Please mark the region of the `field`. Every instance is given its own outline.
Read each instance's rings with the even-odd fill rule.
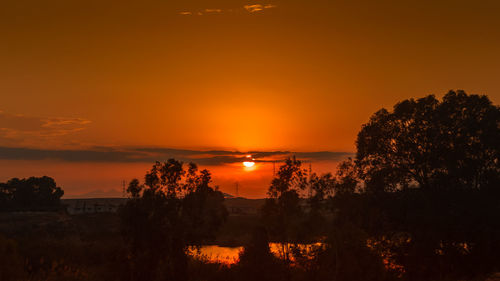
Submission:
[[[121,239],[120,232],[120,221],[117,213],[104,212],[100,213],[88,213],[73,215],[62,212],[58,213],[52,212],[12,212],[10,213],[0,213],[0,235],[7,237],[19,239],[35,236],[39,239],[44,238],[56,238],[67,239],[74,238],[85,242],[100,241],[98,240],[109,239],[113,240]],[[236,198],[232,199],[226,199],[226,206],[230,214],[222,227],[217,234],[216,240],[208,242],[214,244],[228,246],[241,246],[249,239],[249,235],[254,226],[258,223],[258,210],[263,203],[264,199],[253,199]],[[95,203],[100,201],[100,199],[85,199],[91,200]]]

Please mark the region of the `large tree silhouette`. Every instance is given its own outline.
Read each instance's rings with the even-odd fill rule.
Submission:
[[[417,100],[411,99],[397,103],[392,112],[382,109],[373,115],[368,123],[364,125],[358,135],[356,161],[361,177],[365,182],[367,190],[374,191],[403,189],[413,185],[423,188],[470,188],[477,189],[489,187],[498,184],[500,168],[499,152],[500,138],[500,109],[485,96],[469,95],[462,91],[451,91],[440,101],[431,95]]]
[[[344,162],[339,168],[337,183],[344,183],[349,190],[357,189],[362,193],[345,196],[335,196],[333,208],[339,211],[339,217],[355,223],[368,234],[381,253],[391,253],[394,264],[404,266],[406,280],[435,280],[469,278],[495,270],[499,266],[500,236],[500,109],[485,96],[469,95],[462,91],[450,91],[440,101],[431,95],[417,100],[411,99],[397,103],[392,111],[382,109],[375,113],[359,132],[356,144],[357,150],[355,159]]]

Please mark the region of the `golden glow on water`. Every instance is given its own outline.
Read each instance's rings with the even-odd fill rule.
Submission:
[[[215,263],[232,264],[236,264],[239,258],[239,254],[243,249],[243,247],[223,247],[215,245],[207,245],[200,248],[199,250],[194,247],[189,248],[188,253],[198,259],[205,260]]]
[[[187,252],[194,257],[198,259],[205,260],[209,262],[217,263],[221,263],[230,265],[238,262],[240,253],[243,249],[243,247],[225,247],[214,245],[207,245],[200,248],[199,250],[194,247],[190,247]],[[270,251],[277,257],[282,257],[283,255],[282,250],[283,248],[281,243],[269,243]],[[314,247],[318,247],[322,245],[322,243],[316,243],[314,244],[300,244],[296,245],[302,250],[304,250],[307,252],[311,251]]]

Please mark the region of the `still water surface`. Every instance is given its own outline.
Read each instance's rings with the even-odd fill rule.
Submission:
[[[226,247],[215,245],[205,245],[198,250],[193,247],[189,249],[189,253],[196,258],[208,260],[208,261],[229,264],[233,264],[237,262],[239,257],[239,253],[243,250],[243,246],[237,247]],[[281,255],[282,250],[282,243],[269,243],[270,249],[272,253],[278,257],[282,256]],[[314,247],[321,246],[323,243],[317,243],[313,244],[302,244],[296,245],[303,250],[310,251]]]

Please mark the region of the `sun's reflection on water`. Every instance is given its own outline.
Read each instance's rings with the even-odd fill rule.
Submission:
[[[239,254],[243,249],[243,247],[224,247],[216,245],[205,245],[198,249],[195,247],[190,247],[188,251],[190,255],[198,259],[200,259],[215,263],[221,263],[231,265],[229,264],[234,264],[238,262]]]
[[[188,253],[195,258],[203,260],[214,263],[221,263],[229,265],[237,263],[239,259],[239,255],[243,248],[242,246],[238,247],[227,247],[215,245],[206,245],[199,248],[191,247],[188,249]],[[270,250],[274,255],[278,257],[282,256],[282,243],[269,243]],[[312,244],[299,244],[295,246],[299,247],[301,250],[305,250],[306,252],[311,251],[313,246],[319,246],[324,245],[321,243],[316,243]]]

